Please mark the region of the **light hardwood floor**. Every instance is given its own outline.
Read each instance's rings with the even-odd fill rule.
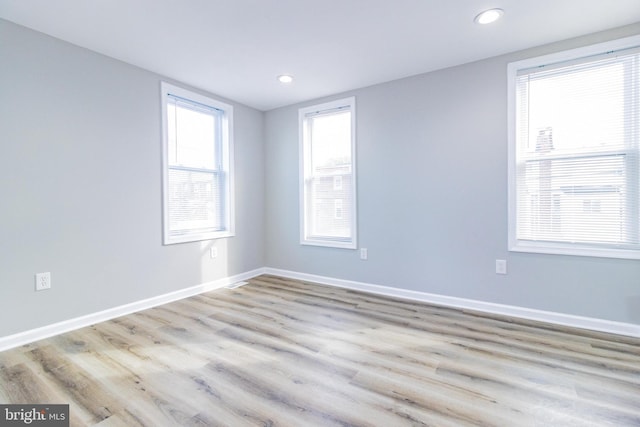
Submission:
[[[241,288],[214,291],[96,325],[0,353],[0,403],[70,403],[71,425],[126,426],[419,426],[640,426],[640,339],[569,329],[377,296],[271,276],[260,276]]]

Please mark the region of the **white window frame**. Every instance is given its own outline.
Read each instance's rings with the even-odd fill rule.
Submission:
[[[582,256],[628,259],[640,259],[640,250],[626,247],[616,247],[612,245],[599,245],[584,243],[541,241],[518,239],[517,230],[517,206],[518,200],[517,185],[518,149],[517,132],[517,86],[516,82],[518,71],[538,67],[547,66],[569,61],[581,60],[621,50],[628,49],[640,46],[640,35],[625,38],[529,59],[522,60],[508,64],[508,223],[508,243],[510,251],[519,252]],[[637,157],[639,151],[635,150],[633,156]],[[640,204],[640,199],[635,201]]]
[[[163,241],[164,245],[230,237],[235,235],[233,153],[233,106],[180,87],[161,81],[162,142],[162,160],[163,230]],[[215,172],[225,174],[223,194],[220,194],[223,223],[219,230],[201,230],[197,229],[185,230],[180,233],[172,233],[170,229],[170,214],[168,193],[169,189],[169,170],[177,167],[169,164],[169,148],[167,106],[170,96],[181,98],[185,101],[200,104],[208,108],[220,111],[219,131],[212,143],[220,156],[221,162]]]
[[[356,106],[355,97],[349,97],[299,109],[299,157],[300,185],[299,189],[300,205],[300,244],[309,245],[349,249],[357,249],[357,210],[356,159]],[[308,179],[311,175],[310,156],[310,135],[308,131],[307,119],[310,115],[326,113],[348,109],[351,113],[351,184],[352,204],[349,208],[352,213],[350,225],[351,238],[311,235],[310,230],[310,225],[308,220],[309,208],[312,196],[306,191]],[[344,181],[341,181],[341,190],[345,187]],[[343,205],[343,210],[348,207]]]

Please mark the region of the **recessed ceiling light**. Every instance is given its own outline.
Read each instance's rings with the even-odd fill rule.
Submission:
[[[496,8],[488,10],[482,12],[475,17],[474,22],[482,25],[491,23],[496,21],[502,17],[504,13],[503,9]]]
[[[290,75],[281,75],[277,77],[277,78],[279,82],[284,84],[288,84],[293,82],[293,77]]]

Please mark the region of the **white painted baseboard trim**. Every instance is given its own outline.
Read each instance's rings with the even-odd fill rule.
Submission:
[[[291,271],[271,268],[266,268],[264,273],[288,278],[301,280],[381,295],[419,301],[434,304],[450,307],[473,310],[493,314],[504,315],[524,319],[544,322],[559,325],[635,337],[640,338],[640,325],[605,320],[532,309],[522,307],[499,304],[422,292],[398,288],[365,283]]]
[[[150,298],[72,319],[3,337],[0,337],[0,351],[13,348],[56,335],[74,330],[118,317],[161,305],[206,292],[222,288],[260,275],[265,273],[265,268],[255,270],[224,278]]]
[[[279,269],[265,267],[165,294],[98,312],[0,338],[0,351],[6,350],[111,319],[228,286],[244,281],[263,274],[268,274],[382,295],[471,310],[555,324],[640,338],[640,325],[631,324],[532,309],[427,293],[405,289],[365,283]]]

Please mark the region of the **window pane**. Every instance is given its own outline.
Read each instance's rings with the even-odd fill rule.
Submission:
[[[329,173],[336,168],[341,167],[350,167],[351,161],[351,113],[348,111],[322,115],[311,118],[310,122],[311,136],[311,147],[312,167],[314,175]]]
[[[207,110],[190,105],[183,101],[174,101],[167,104],[168,124],[169,164],[173,166],[181,166],[206,169],[217,169],[218,163],[215,147],[218,111],[213,109]]]
[[[621,155],[560,160],[544,160],[527,162],[525,176],[521,183],[521,201],[519,238],[541,240],[623,243],[631,239],[625,226],[632,219],[626,217],[629,211],[626,207],[627,193],[625,183],[625,157]]]
[[[625,112],[625,63],[607,61],[603,64],[599,63],[578,67],[574,70],[559,69],[554,72],[532,77],[529,81],[528,96],[528,151],[539,151],[538,136],[541,131],[553,129],[553,151],[571,151],[609,147],[623,147],[625,143],[624,124]]]
[[[352,197],[351,191],[352,187],[351,183],[352,175],[342,175],[343,182],[343,186],[341,190],[334,190],[332,176],[321,176],[310,180],[308,190],[309,197],[308,198],[311,204],[308,211],[313,215],[309,218],[310,224],[310,235],[315,236],[333,237],[344,239],[351,237],[351,226],[353,213],[351,209],[351,203],[345,203],[344,201],[350,201]]]
[[[221,212],[221,177],[216,173],[208,173],[169,169],[169,186],[168,190],[169,206],[169,229],[172,233],[177,232],[196,229],[219,230],[223,228],[223,223]]]

